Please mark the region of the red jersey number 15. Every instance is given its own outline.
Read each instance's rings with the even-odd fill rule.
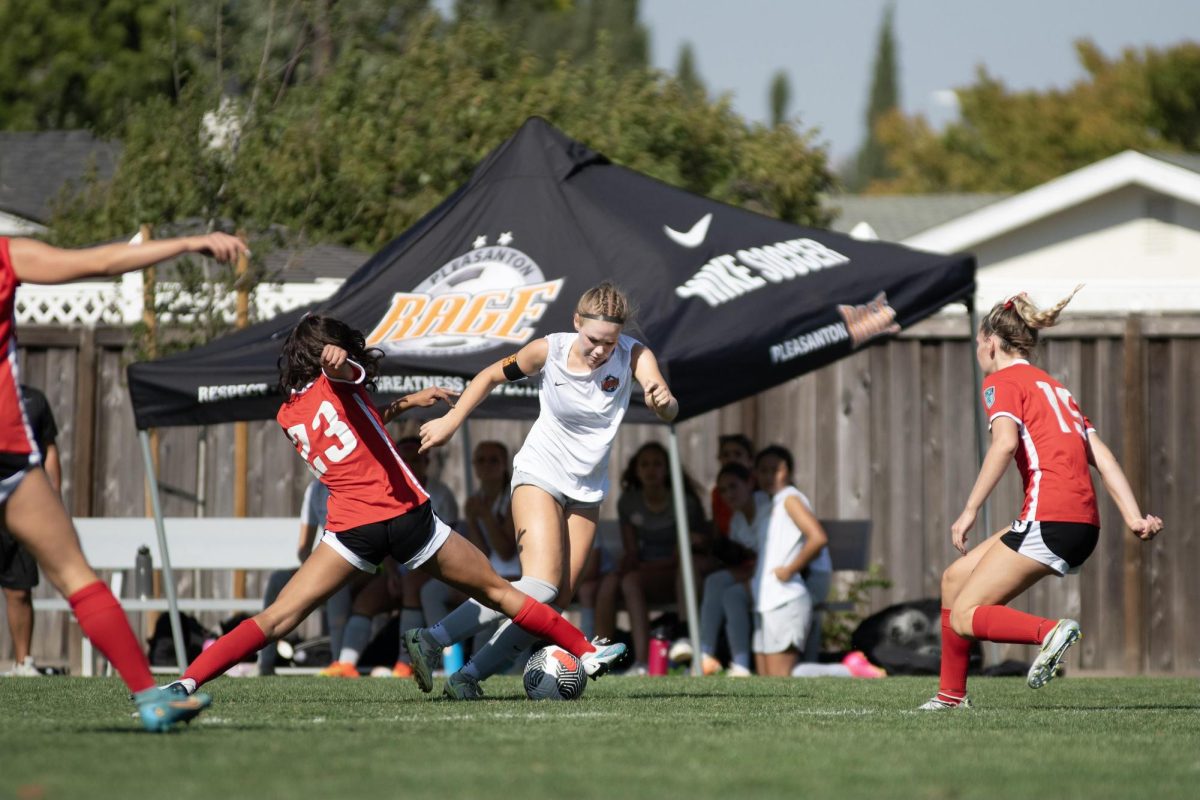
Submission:
[[[1075,431],[1081,435],[1085,435],[1084,420],[1081,413],[1074,408],[1072,395],[1065,387],[1053,387],[1045,381],[1036,381],[1036,385],[1041,389],[1056,417],[1062,432],[1067,433],[1071,432],[1066,419],[1061,412],[1064,408],[1072,418]]]
[[[329,462],[336,463],[341,461],[351,454],[357,446],[358,441],[347,423],[338,417],[337,410],[327,399],[321,403],[311,425],[312,431],[320,431],[323,425],[322,436],[337,441],[325,449],[322,454]],[[299,451],[302,458],[309,462],[313,471],[319,476],[324,475],[329,466],[321,455],[313,455],[307,425],[301,424],[287,428],[287,434],[292,440]]]

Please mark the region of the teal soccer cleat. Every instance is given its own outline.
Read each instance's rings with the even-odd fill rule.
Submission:
[[[142,724],[147,731],[160,733],[169,731],[176,723],[189,722],[211,704],[211,697],[203,693],[196,693],[189,696],[181,696],[167,688],[154,687],[138,693],[134,698]]]

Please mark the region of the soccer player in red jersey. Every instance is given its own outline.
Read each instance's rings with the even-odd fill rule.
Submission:
[[[1081,637],[1078,622],[1068,619],[1050,620],[1009,608],[1005,605],[1044,577],[1077,571],[1095,548],[1099,534],[1099,517],[1088,465],[1095,466],[1128,527],[1143,540],[1150,540],[1163,529],[1162,519],[1142,513],[1122,469],[1066,387],[1028,361],[1037,344],[1039,330],[1054,325],[1075,292],[1052,307],[1041,311],[1023,293],[995,305],[981,322],[977,337],[977,358],[986,376],[981,397],[989,418],[992,441],[963,512],[952,525],[953,545],[964,555],[945,570],[942,580],[942,650],[939,692],[921,710],[967,709],[966,676],[970,639],[1040,645],[1042,649],[1029,670],[1028,685],[1036,690],[1054,677],[1067,649]],[[1014,456],[1025,488],[1025,501],[1020,518],[967,553],[967,537],[979,511]]]
[[[133,696],[145,729],[164,732],[177,722],[190,720],[210,703],[206,694],[181,699],[155,686],[145,655],[120,605],[84,559],[73,523],[47,476],[20,395],[15,324],[15,290],[20,283],[53,284],[86,278],[110,277],[140,269],[188,252],[205,253],[228,262],[247,250],[242,242],[221,232],[203,236],[158,240],[135,245],[113,244],[77,250],[64,250],[33,240],[0,238],[0,346],[4,360],[0,370],[0,512],[9,531],[36,559],[50,582],[68,599],[83,632],[118,671]]]
[[[268,608],[222,637],[193,662],[180,680],[171,684],[172,691],[189,694],[266,644],[287,634],[359,570],[374,574],[387,555],[412,569],[420,569],[506,616],[533,636],[550,640],[580,659],[589,675],[599,677],[626,650],[622,644],[595,648],[582,633],[547,605],[532,599],[496,574],[485,555],[437,517],[423,488],[397,453],[383,425],[406,408],[452,401],[451,392],[435,387],[404,397],[379,413],[367,392],[377,375],[381,351],[367,347],[362,333],[331,317],[310,314],[301,320],[285,342],[279,363],[281,389],[289,394],[276,418],[310,468],[330,490],[325,534],[320,543]]]

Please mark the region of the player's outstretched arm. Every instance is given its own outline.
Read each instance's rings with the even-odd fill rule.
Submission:
[[[1089,459],[1098,470],[1107,491],[1120,510],[1126,525],[1137,535],[1144,540],[1152,539],[1164,526],[1161,519],[1152,515],[1143,515],[1126,476],[1122,468],[1111,451],[1095,432],[1088,433]]]
[[[397,416],[413,408],[426,408],[431,407],[442,401],[453,408],[460,393],[440,386],[433,386],[405,396],[391,403],[379,411],[385,425]]]
[[[544,367],[548,353],[548,340],[540,338],[523,347],[515,354],[492,364],[480,371],[467,386],[452,409],[443,416],[425,423],[421,428],[421,452],[440,446],[449,440],[474,409],[485,400],[495,387],[508,380],[517,380],[524,376],[536,374]]]
[[[185,253],[202,253],[227,262],[248,251],[244,243],[235,237],[222,233],[212,233],[207,235],[148,241],[140,244],[111,244],[79,249],[63,249],[30,239],[19,238],[10,240],[9,247],[14,272],[22,283],[53,284],[88,278],[109,277],[144,268]]]
[[[652,351],[648,347],[637,345],[631,354],[633,375],[643,389],[647,406],[664,422],[670,423],[677,417],[679,409],[678,401],[670,391]]]

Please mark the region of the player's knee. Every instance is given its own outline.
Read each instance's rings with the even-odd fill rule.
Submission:
[[[950,621],[951,627],[959,636],[968,637],[973,637],[973,627],[972,623],[974,612],[977,606],[959,606],[957,605],[951,608]]]
[[[941,582],[941,598],[943,607],[952,607],[959,592],[967,576],[966,570],[962,568],[961,562],[956,562],[943,571]]]

